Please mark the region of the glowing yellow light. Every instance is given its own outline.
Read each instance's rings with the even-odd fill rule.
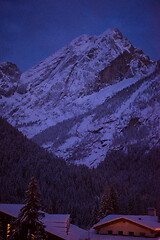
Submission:
[[[7,224],[7,239],[9,237],[10,231],[10,224]]]
[[[34,234],[31,234],[31,239],[34,240]]]

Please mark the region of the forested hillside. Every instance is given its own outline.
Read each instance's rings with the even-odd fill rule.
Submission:
[[[46,211],[54,213],[70,213],[74,223],[82,227],[90,227],[96,220],[99,202],[104,190],[108,186],[112,186],[117,194],[119,205],[119,211],[123,214],[145,214],[147,206],[153,206],[160,211],[160,157],[160,149],[158,145],[145,153],[146,146],[141,142],[131,145],[126,149],[121,149],[114,151],[110,151],[103,162],[102,162],[95,168],[90,169],[83,165],[78,166],[66,163],[64,160],[56,157],[26,138],[18,130],[13,127],[2,118],[0,118],[0,201],[4,203],[22,203],[25,197],[25,191],[32,175],[36,177],[42,196],[42,204]]]

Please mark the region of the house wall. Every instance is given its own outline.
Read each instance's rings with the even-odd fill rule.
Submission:
[[[0,228],[1,226],[0,233],[0,238],[5,239],[7,239],[7,225],[10,224],[10,223],[14,218],[0,211]]]
[[[123,231],[123,235],[129,235],[129,232],[134,232],[134,236],[141,236],[141,233],[145,233],[145,236],[148,237],[155,237],[155,232],[137,225],[127,221],[123,221],[107,225],[105,225],[98,229],[98,233],[101,234],[109,234],[108,231],[112,231],[112,234],[119,235],[119,231]]]
[[[15,221],[15,218],[11,216],[0,211],[0,228],[1,226],[0,233],[0,240],[1,238],[3,239],[7,239],[7,225],[11,223],[14,219]],[[64,238],[59,237],[53,234],[47,232],[47,236],[48,236],[47,240],[64,240]]]

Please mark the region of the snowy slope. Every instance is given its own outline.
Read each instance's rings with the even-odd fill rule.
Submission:
[[[159,64],[152,61],[141,50],[134,48],[130,42],[123,36],[117,28],[112,31],[108,31],[99,36],[93,36],[83,35],[73,41],[67,46],[57,52],[36,66],[21,75],[17,90],[12,96],[8,97],[2,96],[0,104],[0,112],[12,125],[17,127],[26,135],[44,147],[54,152],[59,156],[63,157],[68,161],[73,161],[78,164],[83,163],[91,166],[96,165],[105,158],[106,152],[111,149],[125,147],[125,144],[131,144],[136,141],[148,141],[150,145],[155,144],[159,139],[159,101],[158,97],[159,91]],[[127,140],[127,135],[135,127],[134,136]]]

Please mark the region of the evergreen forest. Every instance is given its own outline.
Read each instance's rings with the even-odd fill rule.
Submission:
[[[23,203],[25,196],[25,191],[32,176],[36,178],[41,194],[43,210],[49,213],[67,213],[71,214],[72,223],[86,229],[91,227],[97,221],[99,206],[105,191],[112,188],[116,194],[118,209],[118,214],[145,214],[148,207],[155,207],[160,214],[160,148],[158,144],[155,148],[150,149],[141,141],[122,149],[114,150],[107,153],[105,160],[96,167],[91,169],[84,165],[79,166],[72,164],[67,164],[64,159],[58,158],[27,138],[15,128],[9,124],[6,120],[1,117],[0,122],[0,203]]]

